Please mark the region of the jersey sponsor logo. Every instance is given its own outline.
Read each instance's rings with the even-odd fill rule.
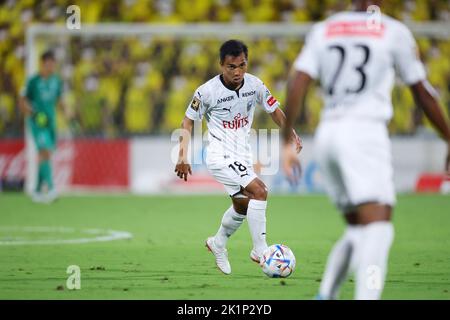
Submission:
[[[217,100],[217,104],[234,100],[234,96],[233,95],[223,98]]]
[[[247,125],[249,123],[248,116],[244,117],[243,118],[239,112],[236,116],[235,116],[233,121],[227,121],[223,120],[223,128],[226,129],[232,129],[236,130]]]
[[[385,30],[385,24],[380,24],[378,28],[368,28],[366,21],[358,21],[348,22],[340,21],[338,22],[332,22],[328,24],[327,23],[326,36],[328,38],[340,36],[356,36],[379,37],[383,37]]]
[[[231,106],[228,108],[224,108],[226,107],[222,108],[222,110],[226,111],[231,112]]]
[[[269,96],[267,100],[267,104],[271,107],[278,101],[272,96]]]
[[[255,89],[254,91],[246,92],[242,94],[242,97],[246,97],[251,96],[256,94],[256,93]]]
[[[196,111],[198,111],[200,104],[200,100],[196,97],[195,96],[191,104],[191,108]]]

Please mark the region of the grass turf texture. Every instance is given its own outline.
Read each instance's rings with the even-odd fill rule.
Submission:
[[[256,264],[249,259],[251,240],[246,221],[228,243],[229,257],[232,267],[232,275],[225,276],[216,269],[213,256],[204,246],[205,239],[216,232],[223,213],[230,203],[226,196],[159,197],[107,196],[63,197],[52,205],[34,204],[22,194],[1,194],[0,199],[0,226],[61,226],[79,229],[96,228],[129,231],[135,236],[130,240],[123,240],[82,244],[0,246],[0,299],[312,299],[317,292],[327,256],[333,244],[343,232],[344,226],[339,215],[325,196],[270,196],[268,204],[267,227],[269,243],[286,243],[297,257],[297,266],[292,276],[284,280],[267,278]],[[390,257],[388,277],[383,295],[383,299],[450,299],[450,197],[435,195],[405,195],[399,197],[394,217],[395,238]],[[69,265],[78,265],[81,270],[81,290],[70,291],[66,287],[66,270]],[[352,299],[354,283],[351,279],[342,288],[341,299]],[[9,235],[0,230],[0,241]]]

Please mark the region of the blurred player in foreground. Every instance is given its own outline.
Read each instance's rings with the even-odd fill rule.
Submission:
[[[56,63],[54,55],[52,51],[47,51],[41,55],[41,68],[39,73],[28,79],[27,83],[21,94],[21,98],[19,104],[20,109],[25,116],[25,123],[31,130],[33,138],[39,154],[39,160],[37,184],[32,197],[35,202],[51,202],[56,199],[57,195],[53,180],[51,161],[51,154],[56,146],[56,106],[59,102],[63,109],[64,107],[61,97],[63,88],[63,83],[59,76],[55,74]],[[43,193],[43,186],[46,185],[47,193]]]
[[[191,169],[188,159],[188,146],[194,121],[201,121],[204,115],[207,122],[209,143],[207,151],[206,163],[209,171],[218,182],[224,185],[226,191],[231,197],[232,205],[225,211],[217,235],[207,238],[206,245],[215,256],[218,268],[225,274],[230,274],[231,270],[226,247],[228,239],[241,225],[247,216],[248,223],[253,242],[250,258],[255,262],[259,262],[262,252],[267,248],[266,237],[266,212],[268,191],[263,181],[258,178],[253,169],[253,163],[249,140],[249,136],[256,104],[261,105],[277,125],[281,127],[285,124],[285,116],[279,107],[279,103],[272,95],[260,79],[246,72],[248,63],[248,50],[245,44],[236,40],[230,40],[222,44],[220,51],[220,64],[222,73],[203,84],[196,91],[186,113],[182,123],[183,133],[180,139],[180,146],[179,157],[175,170],[178,176],[186,181]],[[295,144],[297,154],[301,149],[301,140],[292,129],[288,139]]]
[[[305,46],[293,65],[294,70],[288,82],[286,112],[287,120],[283,136],[288,141],[293,123],[307,93],[308,86],[313,79],[319,80],[324,94],[325,104],[315,136],[316,157],[322,172],[327,192],[347,222],[347,228],[330,253],[318,296],[319,299],[336,299],[341,285],[350,271],[355,272],[356,280],[355,299],[380,299],[387,270],[388,255],[394,236],[394,230],[391,220],[392,209],[395,203],[395,196],[390,144],[387,125],[393,114],[390,95],[394,80],[394,67],[405,84],[409,86],[416,101],[433,125],[450,147],[450,129],[438,104],[435,91],[427,81],[425,69],[419,58],[415,41],[411,33],[404,24],[380,13],[378,23],[366,10],[374,1],[353,1],[354,11],[338,13],[323,22],[314,25],[307,38]],[[298,158],[286,142],[283,148],[283,167],[287,175],[291,174],[291,166],[298,164]],[[446,170],[449,175],[449,155],[447,155]]]

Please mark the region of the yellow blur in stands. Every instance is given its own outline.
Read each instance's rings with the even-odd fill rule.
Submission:
[[[138,84],[136,80],[134,86],[129,89],[127,95],[126,99],[125,124],[126,132],[135,133],[145,133],[151,131],[151,120],[150,115],[152,101],[151,100],[148,91],[143,88],[142,84]]]
[[[218,49],[224,38],[194,40],[165,37],[132,37],[100,38],[74,37],[67,41],[39,41],[36,56],[50,45],[56,47],[62,73],[65,82],[67,103],[77,117],[81,127],[81,133],[113,137],[122,133],[131,134],[169,132],[178,127],[194,91],[198,86],[219,72]],[[239,0],[204,0],[200,1],[182,0],[120,0],[113,5],[107,0],[81,0],[76,3],[81,8],[82,23],[110,23],[117,22],[162,23],[244,22],[248,23],[269,22],[307,22],[316,21],[346,7],[351,1],[331,0]],[[64,24],[67,16],[65,10],[73,2],[68,0],[39,1],[35,0],[5,1],[0,7],[0,137],[22,135],[21,120],[16,111],[19,91],[25,82],[25,30],[32,23],[39,22]],[[289,68],[303,45],[297,38],[244,38],[250,49],[249,72],[258,76],[268,85],[280,102],[284,102],[284,86],[288,77]],[[444,105],[450,108],[449,84],[450,80],[450,41],[420,38],[418,42],[422,57],[426,64],[430,81],[436,88]],[[405,21],[446,20],[450,13],[448,0],[416,1],[391,0],[383,2],[383,12]],[[390,128],[392,133],[414,133],[416,126],[422,124],[420,120],[410,93],[404,88],[396,88],[393,93],[395,112]],[[316,90],[307,97],[307,109],[297,122],[301,132],[313,132],[318,121],[321,107],[320,91]],[[255,117],[256,127],[268,119],[258,113]],[[68,126],[61,125],[62,130]]]

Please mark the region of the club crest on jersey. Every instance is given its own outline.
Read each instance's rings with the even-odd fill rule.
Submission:
[[[200,100],[196,97],[195,96],[191,104],[191,108],[196,111],[198,111],[200,104]]]
[[[223,121],[223,128],[226,129],[232,129],[236,130],[247,125],[249,123],[248,116],[244,117],[243,118],[239,112],[234,118],[234,120],[232,121]]]
[[[272,96],[269,96],[267,100],[267,104],[271,107],[278,101]]]
[[[234,100],[234,96],[233,95],[223,98],[217,100],[217,104],[224,103],[222,102],[227,102],[233,100]]]

